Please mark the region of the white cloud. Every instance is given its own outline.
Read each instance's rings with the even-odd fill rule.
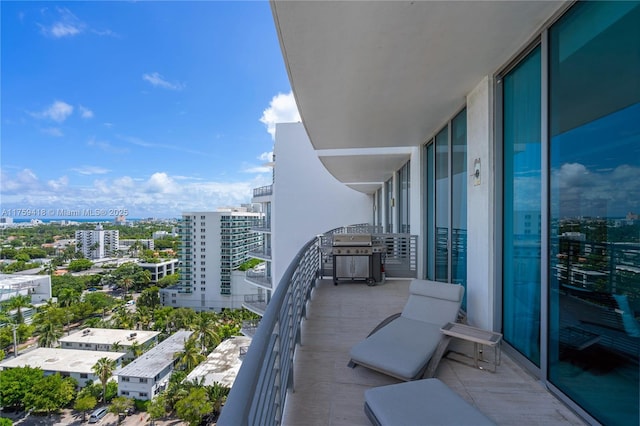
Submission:
[[[170,193],[176,193],[177,186],[172,178],[169,177],[166,173],[162,172],[155,172],[149,179],[145,184],[144,187],[145,192],[154,193],[161,193],[165,194]]]
[[[56,100],[54,103],[44,110],[42,112],[33,114],[35,116],[39,118],[44,118],[52,120],[60,123],[64,121],[73,113],[74,107],[70,105],[65,102]]]
[[[265,152],[259,155],[258,158],[260,161],[269,162],[273,161],[273,152],[271,151],[269,152]]]
[[[271,184],[270,176],[259,175],[247,180],[238,182],[209,181],[198,178],[182,176],[172,176],[165,172],[158,172],[142,177],[121,176],[113,178],[103,178],[90,181],[82,185],[70,185],[66,176],[51,179],[44,183],[40,182],[37,176],[30,170],[26,169],[16,173],[6,173],[1,169],[0,195],[3,201],[3,209],[20,208],[65,209],[71,210],[89,208],[125,208],[129,210],[129,217],[179,217],[183,211],[212,211],[221,206],[237,205],[250,202],[253,188]]]
[[[171,90],[181,90],[185,87],[184,84],[177,82],[171,82],[167,80],[161,75],[157,71],[152,73],[146,73],[142,75],[142,79],[148,82],[154,86],[163,88]]]
[[[73,14],[69,9],[63,8],[56,8],[57,16],[52,24],[38,24],[40,27],[43,34],[47,36],[55,38],[70,37],[76,36],[84,31],[87,26]],[[47,13],[48,9],[43,9],[43,13]]]
[[[102,167],[96,166],[81,166],[81,167],[70,169],[73,171],[83,175],[105,174],[109,172],[110,170]]]
[[[82,118],[89,119],[89,118],[93,118],[94,114],[91,110],[81,105],[78,106]]]
[[[69,179],[65,176],[63,176],[59,178],[54,180],[49,180],[47,183],[48,187],[55,191],[65,190],[69,182]]]
[[[301,121],[300,115],[292,92],[285,94],[279,94],[273,97],[268,108],[264,110],[260,121],[266,125],[268,133],[275,139],[275,129],[277,123],[293,122],[297,122]]]

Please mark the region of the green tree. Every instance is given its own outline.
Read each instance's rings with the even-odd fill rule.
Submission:
[[[109,412],[116,414],[118,418],[118,424],[120,424],[120,414],[126,413],[128,409],[132,408],[134,405],[134,401],[131,399],[124,396],[118,396],[113,399],[109,408]]]
[[[200,348],[203,353],[208,353],[216,347],[221,341],[219,336],[216,331],[217,326],[217,322],[214,314],[207,312],[199,312],[190,327],[197,339],[199,339]]]
[[[32,306],[30,297],[25,295],[18,295],[13,297],[9,300],[7,305],[10,310],[16,310],[15,318],[16,324],[24,324],[24,318],[22,313],[22,309],[27,308]]]
[[[94,263],[87,259],[75,259],[70,262],[68,268],[69,271],[77,272],[90,269],[93,265],[93,264]]]
[[[175,273],[166,276],[160,279],[157,283],[158,287],[163,288],[177,284],[179,280],[179,273]]]
[[[38,335],[38,345],[41,347],[54,347],[57,342],[63,334],[63,325],[54,320],[48,319],[40,323],[36,328],[36,332]]]
[[[76,411],[82,412],[83,416],[83,422],[86,421],[86,413],[94,409],[97,404],[97,400],[94,396],[90,395],[86,395],[82,396],[78,394],[73,407]]]
[[[199,363],[203,361],[206,357],[202,354],[196,338],[195,339],[193,334],[190,338],[185,341],[183,350],[175,354],[178,360],[177,365],[184,370],[188,372],[192,371]]]
[[[113,343],[111,347],[111,351],[115,352],[119,352],[123,349],[123,345],[119,342],[121,341],[117,341]]]
[[[79,292],[74,289],[69,287],[64,287],[66,288],[61,289],[57,296],[59,305],[62,307],[69,307],[74,304],[80,302],[81,298],[80,292]]]
[[[203,418],[205,416],[213,412],[213,404],[209,401],[207,393],[205,389],[199,387],[191,390],[186,397],[178,401],[175,405],[176,413],[178,417],[188,422],[190,426],[195,426],[199,425]]]
[[[214,384],[204,387],[207,391],[208,397],[211,402],[213,406],[213,413],[219,414],[223,405],[226,401],[226,399],[230,391],[230,388],[221,384],[217,382],[212,383]]]
[[[92,370],[99,379],[102,385],[103,389],[102,397],[104,402],[106,402],[107,390],[107,383],[112,376],[113,372],[116,368],[116,364],[115,360],[105,357],[101,357],[92,368]]]
[[[136,302],[138,309],[141,307],[146,307],[152,310],[160,306],[159,287],[153,286],[142,291]]]
[[[84,295],[84,301],[90,304],[93,308],[95,312],[102,312],[103,319],[106,314],[106,311],[117,303],[116,299],[108,295],[101,292],[92,292]]]
[[[149,416],[151,422],[151,426],[154,426],[156,420],[162,418],[166,415],[167,411],[166,406],[166,393],[162,392],[149,402],[147,408],[147,412]]]
[[[43,412],[48,414],[52,412],[56,412],[71,402],[75,396],[76,381],[69,377],[63,379],[57,372],[56,374],[46,376],[35,383],[28,389],[23,400],[26,409],[32,409],[37,412]]]
[[[15,409],[20,409],[24,407],[23,401],[28,390],[36,383],[44,377],[44,373],[40,368],[24,367],[20,367],[7,369],[0,371],[0,406]]]

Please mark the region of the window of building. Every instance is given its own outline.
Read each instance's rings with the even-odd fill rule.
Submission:
[[[550,329],[549,334],[549,380],[603,424],[618,425],[640,424],[640,367],[638,356],[640,298],[638,291],[640,280],[640,222],[638,216],[640,191],[640,2],[579,2],[549,30],[549,247],[548,260]],[[599,341],[576,350],[567,333],[575,331]]]
[[[503,313],[503,327],[504,339],[536,365],[540,365],[540,343],[541,234],[531,234],[531,230],[526,228],[526,220],[533,215],[539,215],[541,211],[541,84],[541,49],[537,47],[502,78],[503,128]]]
[[[86,373],[80,373],[80,377],[81,379],[85,379],[88,378],[88,374]]]
[[[130,380],[130,378],[125,376],[122,376],[121,379],[123,382],[129,382]]]

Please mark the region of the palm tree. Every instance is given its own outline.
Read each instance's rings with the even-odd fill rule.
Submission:
[[[80,294],[71,288],[64,288],[59,291],[58,297],[58,304],[62,307],[69,307],[74,304],[80,302]]]
[[[119,352],[122,348],[123,350],[123,345],[119,342],[121,341],[117,341],[112,344],[111,349],[114,352]]]
[[[200,340],[200,347],[202,352],[205,353],[215,348],[220,342],[220,338],[216,331],[217,327],[217,323],[213,317],[207,312],[200,312],[195,319],[195,321],[191,324],[190,328],[194,331],[194,335]]]
[[[103,388],[103,392],[102,396],[103,402],[106,402],[106,391],[107,383],[116,368],[116,364],[115,360],[105,357],[100,358],[92,368],[92,370],[98,377],[101,383]]]
[[[31,307],[31,300],[29,296],[25,295],[18,295],[9,299],[8,306],[9,310],[16,310],[16,316],[15,314],[16,323],[20,324],[24,323],[24,318],[22,314],[22,309],[24,308]]]
[[[219,413],[230,391],[230,388],[221,384],[218,382],[214,382],[212,385],[206,386],[206,388],[209,398],[213,405],[213,409],[214,413]]]
[[[47,319],[37,326],[36,331],[39,336],[38,339],[38,345],[41,347],[54,347],[59,338],[63,335],[63,330],[62,332],[61,325],[56,321],[51,319]]]
[[[144,349],[137,340],[134,340],[130,346],[130,349],[134,357],[136,358],[143,354],[144,353]]]
[[[188,372],[192,371],[196,366],[206,358],[201,352],[198,344],[197,343],[197,339],[192,336],[185,341],[183,351],[175,353],[178,360],[178,365],[184,370]]]

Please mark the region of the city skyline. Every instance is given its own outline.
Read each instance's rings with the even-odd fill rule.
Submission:
[[[275,122],[299,120],[272,20],[269,2],[3,2],[1,7],[2,31],[1,167],[0,202],[2,209],[27,209],[28,215],[13,215],[14,219],[40,218],[39,211],[55,212],[43,216],[57,218],[57,211],[109,211],[126,210],[129,217],[178,217],[185,210],[212,210],[222,206],[251,202],[251,189],[271,183],[271,169],[264,165],[270,160]]]

